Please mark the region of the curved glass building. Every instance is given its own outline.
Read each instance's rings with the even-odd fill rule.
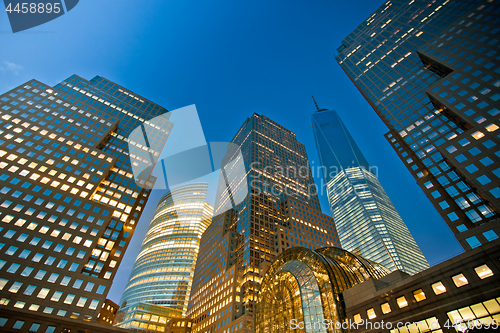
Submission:
[[[191,287],[201,236],[211,222],[213,207],[206,202],[208,183],[192,183],[173,189],[161,198],[143,242],[127,285],[120,301],[120,308],[116,320],[117,326],[125,328],[139,328],[163,332],[167,321],[171,318],[185,315],[190,295]]]
[[[334,328],[317,324],[313,331],[308,329],[304,323],[332,323],[343,322],[345,318],[341,296],[343,291],[371,278],[378,279],[390,273],[388,269],[379,264],[339,248],[332,247],[313,250],[300,247],[295,247],[287,250],[280,255],[269,268],[262,283],[256,310],[255,325],[257,333],[314,332],[322,333],[341,332]]]

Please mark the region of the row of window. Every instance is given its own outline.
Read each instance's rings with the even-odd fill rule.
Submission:
[[[476,273],[480,279],[484,279],[490,277],[494,275],[491,269],[485,264],[474,268]],[[469,283],[466,277],[462,274],[458,274],[451,277],[453,282],[457,288],[467,285]],[[439,295],[444,293],[447,291],[446,288],[441,281],[439,281],[432,284],[431,287],[435,295]],[[413,297],[416,302],[420,302],[426,300],[427,298],[422,288],[417,290],[413,291]],[[401,296],[396,298],[396,303],[399,308],[403,308],[409,305],[408,301],[405,296]],[[389,301],[380,305],[382,314],[386,314],[393,312],[389,303]],[[367,310],[367,316],[370,320],[377,317],[374,307]],[[353,316],[353,318],[356,323],[361,322],[361,314],[359,313]]]
[[[11,328],[20,330],[23,329],[27,329],[27,332],[32,332],[37,333],[35,332],[46,333],[53,333],[57,332],[55,331],[56,327],[54,326],[47,326],[44,331],[40,331],[42,324],[37,323],[33,323],[28,327],[29,324],[25,325],[26,321],[22,320],[16,320],[13,324]],[[5,327],[6,324],[8,320],[8,318],[2,317],[0,317],[0,327]]]

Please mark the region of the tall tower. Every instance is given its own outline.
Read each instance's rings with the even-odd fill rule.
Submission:
[[[327,195],[331,210],[343,249],[360,253],[364,257],[379,263],[392,270],[401,270],[413,275],[429,267],[425,258],[378,179],[376,174],[364,157],[336,111],[323,109],[319,110],[312,115],[313,132],[327,190]]]
[[[142,146],[151,158],[148,163],[152,168],[174,124],[162,117],[152,125],[148,120],[166,113],[165,109],[114,83],[98,76],[89,81],[74,75],[54,87],[32,80],[0,96],[0,116],[2,124],[0,142],[0,245],[0,287],[1,311],[11,318],[25,318],[23,326],[30,327],[30,321],[42,322],[51,315],[60,322],[66,318],[78,319],[65,326],[56,326],[57,330],[82,328],[85,321],[95,321],[150,193],[149,189],[138,185],[135,181],[128,149],[129,137],[134,128],[141,126],[149,131],[151,126],[159,127],[155,137],[147,147]],[[143,181],[152,184],[155,180],[142,173]]]
[[[467,250],[496,239],[500,233],[500,161],[498,129],[500,125],[500,68],[498,42],[499,3],[486,1],[441,0],[433,1],[415,0],[409,1],[389,0],[343,40],[336,57],[338,63],[388,127],[389,131],[385,136],[453,232],[460,244]]]
[[[146,329],[153,331],[164,332],[168,319],[185,316],[189,299],[196,261],[198,254],[201,236],[210,224],[214,208],[206,202],[208,183],[191,183],[186,185],[182,185],[170,191],[160,200],[141,247],[127,285],[120,301],[120,308],[115,323],[119,327],[125,328]]]
[[[285,249],[298,246],[314,249],[329,246],[340,246],[333,219],[321,213],[317,195],[304,145],[298,142],[294,133],[263,115],[254,114],[244,122],[231,142],[239,146],[246,170],[226,170],[241,175],[246,179],[239,179],[225,175],[223,171],[219,180],[220,188],[216,203],[216,212],[232,204],[231,209],[215,216],[202,238],[187,315],[194,320],[194,332],[222,332],[226,330],[237,332],[254,332],[253,323],[254,307],[262,277],[275,257]],[[231,187],[227,186],[227,179],[232,179]]]

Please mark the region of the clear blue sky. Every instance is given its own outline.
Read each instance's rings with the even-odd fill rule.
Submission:
[[[245,119],[255,112],[263,114],[295,132],[299,140],[306,145],[310,159],[318,162],[311,129],[310,115],[315,109],[310,95],[314,94],[320,106],[337,110],[370,164],[379,167],[379,178],[431,265],[457,254],[461,249],[451,232],[425,196],[383,136],[387,129],[333,59],[341,40],[384,2],[378,0],[342,1],[276,0],[272,1],[222,0],[207,1],[195,0],[134,0],[83,0],[70,12],[51,22],[24,32],[12,34],[4,11],[0,12],[0,91],[4,92],[32,78],[53,85],[74,73],[89,79],[96,75],[101,75],[171,110],[196,103],[207,141],[230,141]],[[150,201],[115,280],[108,298],[118,302],[132,266],[150,217],[159,197],[156,193]],[[321,197],[323,211],[329,214],[326,198]]]

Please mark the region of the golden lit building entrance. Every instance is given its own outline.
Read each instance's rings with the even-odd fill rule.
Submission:
[[[378,279],[390,273],[388,269],[376,263],[341,249],[333,247],[314,250],[298,247],[294,247],[282,253],[270,267],[263,280],[256,311],[255,325],[257,333],[292,332],[308,333],[313,332],[324,333],[341,332],[341,328],[335,328],[334,324],[343,322],[345,318],[341,296],[343,291],[370,278]],[[328,326],[324,323],[333,323]]]

